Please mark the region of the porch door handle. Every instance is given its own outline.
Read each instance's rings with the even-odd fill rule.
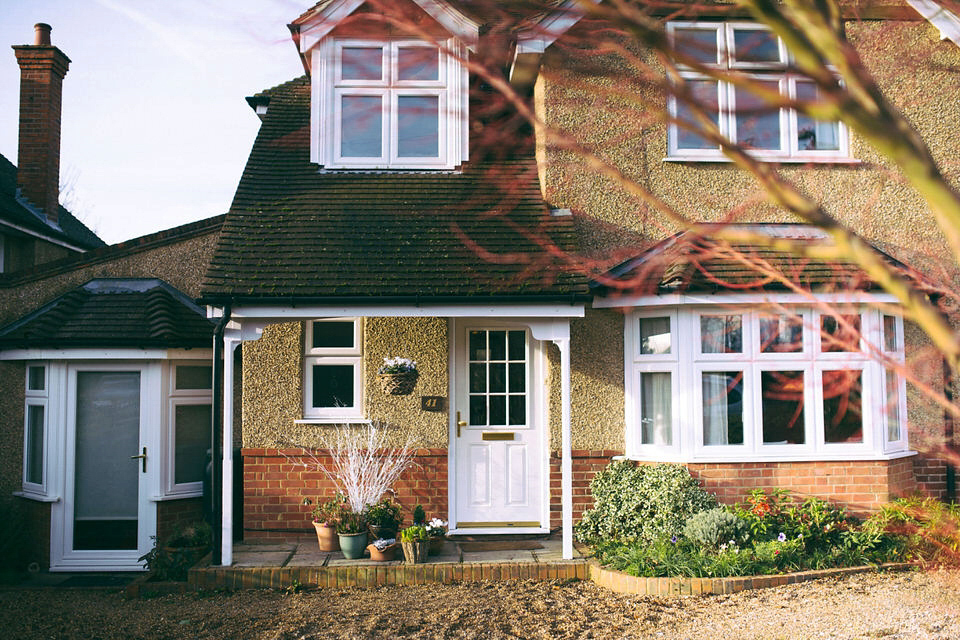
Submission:
[[[146,474],[147,468],[147,448],[145,445],[142,449],[142,454],[140,455],[131,456],[130,458],[135,460],[139,458],[142,462],[142,472]]]
[[[461,419],[460,411],[456,411],[456,417],[457,437],[459,438],[461,434],[461,427],[467,426],[467,422],[462,420]]]

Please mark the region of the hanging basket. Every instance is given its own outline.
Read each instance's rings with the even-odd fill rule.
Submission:
[[[387,373],[380,373],[378,376],[381,388],[385,394],[394,395],[408,395],[413,391],[416,385],[419,375],[417,371],[408,371],[410,372],[397,373],[393,374]]]

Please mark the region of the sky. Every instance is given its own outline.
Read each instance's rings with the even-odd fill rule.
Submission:
[[[286,25],[315,3],[311,0],[0,0],[0,61],[0,154],[17,164],[19,69],[11,45],[33,44],[35,22],[51,24],[51,41],[72,60],[63,87],[60,183],[69,185],[68,209],[110,244],[227,212],[260,122],[243,98],[304,74]]]

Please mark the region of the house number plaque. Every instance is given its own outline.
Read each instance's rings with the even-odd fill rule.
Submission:
[[[445,409],[445,397],[439,396],[421,396],[421,410],[428,412],[443,412]]]

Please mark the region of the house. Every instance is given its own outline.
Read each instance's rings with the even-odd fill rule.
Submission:
[[[749,489],[781,487],[867,510],[910,490],[952,497],[950,469],[919,437],[948,433],[941,410],[905,378],[941,387],[942,368],[918,330],[903,320],[892,299],[850,264],[800,258],[760,246],[735,247],[672,226],[544,132],[576,132],[652,195],[707,222],[723,222],[733,210],[750,233],[819,246],[826,237],[758,199],[752,180],[700,139],[665,119],[636,111],[635,95],[684,115],[661,89],[601,70],[621,69],[615,57],[584,59],[583,40],[597,24],[567,2],[528,12],[446,0],[321,0],[289,25],[307,74],[247,98],[262,124],[226,219],[209,225],[202,248],[178,244],[191,266],[143,264],[136,277],[160,279],[208,308],[212,352],[174,319],[197,314],[190,302],[156,281],[100,281],[38,295],[31,314],[0,330],[0,365],[24,385],[3,400],[25,446],[20,493],[51,520],[51,568],[133,568],[154,533],[199,495],[197,485],[177,486],[177,407],[201,405],[214,419],[215,487],[222,512],[218,562],[231,564],[233,538],[283,539],[307,528],[311,503],[332,490],[322,474],[302,464],[336,424],[379,423],[400,443],[410,434],[418,440],[417,465],[396,487],[399,500],[449,519],[452,532],[472,535],[563,531],[565,553],[572,553],[572,522],[589,504],[589,479],[613,457],[682,463],[725,501],[739,500]],[[721,101],[715,118],[731,131],[755,136],[757,153],[783,164],[782,172],[818,193],[825,207],[894,260],[919,265],[922,252],[944,245],[922,201],[898,182],[884,159],[839,123],[807,122],[788,109],[773,119],[746,118]],[[140,467],[137,539],[129,528],[122,548],[83,548],[79,508],[76,448],[82,413],[80,372],[133,372],[162,382],[138,397],[166,410],[139,430],[162,453],[157,468],[142,459],[143,438],[124,458]],[[844,14],[846,34],[886,92],[920,130],[941,162],[956,157],[957,143],[939,127],[960,115],[954,76],[960,51],[913,9],[901,4],[875,13],[860,5]],[[740,16],[719,7],[712,14],[660,16],[670,37],[708,43],[717,61],[746,34],[784,57],[783,43]],[[88,323],[123,294],[130,309],[162,298],[170,340],[133,354],[118,339],[146,340],[131,324],[108,335]],[[420,380],[409,395],[384,394],[375,375],[385,356],[417,360]],[[782,60],[757,54],[750,71],[786,91],[804,91]],[[511,80],[521,104],[498,99],[507,84],[466,61],[482,62]],[[92,306],[61,334],[49,334],[71,304]],[[933,60],[904,77],[888,60]],[[64,341],[92,331],[98,355]],[[179,367],[204,379],[202,387],[178,388]],[[30,426],[31,405],[50,407],[44,429]],[[30,373],[45,367],[48,382],[33,390]],[[39,464],[50,484],[36,487],[29,473]],[[40,431],[55,443],[33,458]],[[519,112],[529,108],[546,126],[531,127]],[[124,249],[117,248],[112,270],[119,273]],[[714,83],[710,90],[728,96],[734,89]],[[132,374],[109,384],[132,387]]]
[[[19,132],[19,168],[0,155],[0,273],[14,271],[87,250],[105,246],[104,242],[58,202],[59,189],[60,116],[62,83],[70,61],[58,48],[50,45],[50,25],[37,24],[34,44],[13,47],[21,70],[21,126]]]

